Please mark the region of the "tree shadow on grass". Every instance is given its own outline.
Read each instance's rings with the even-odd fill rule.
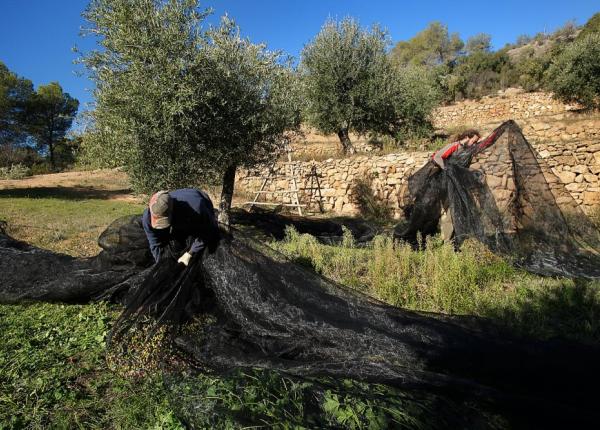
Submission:
[[[285,236],[285,227],[292,226],[301,234],[306,233],[315,236],[320,242],[328,244],[337,244],[342,243],[344,228],[349,230],[358,244],[368,243],[376,234],[380,233],[380,228],[360,218],[346,217],[318,218],[309,218],[292,215],[284,215],[268,210],[255,210],[251,212],[237,208],[232,210],[231,220],[233,225],[245,231],[258,233],[259,237],[266,240],[282,240]]]
[[[510,303],[489,304],[482,309],[484,315],[517,330],[520,334],[544,338],[567,338],[588,343],[600,344],[600,282],[580,279],[566,280],[556,287],[544,287],[533,289],[522,289],[515,295],[515,299]]]
[[[97,199],[106,200],[118,197],[126,197],[131,194],[131,190],[127,189],[107,190],[98,189],[93,187],[78,186],[68,187],[62,187],[43,187],[21,188],[6,189],[0,190],[0,197],[13,198],[52,198],[70,200]]]

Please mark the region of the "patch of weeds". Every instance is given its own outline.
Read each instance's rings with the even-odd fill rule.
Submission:
[[[14,164],[7,167],[0,167],[0,180],[15,180],[22,179],[32,174],[30,169],[26,166],[22,164]]]
[[[178,406],[178,412],[192,428],[230,429],[247,428],[293,429],[320,428],[368,429],[373,430],[396,428],[403,429],[463,428],[478,422],[482,428],[502,428],[500,418],[489,412],[456,402],[431,395],[417,394],[378,384],[372,384],[345,379],[305,377],[301,378],[262,369],[236,370],[226,376],[214,376],[203,374],[177,373],[166,376],[166,382],[174,405]]]
[[[600,341],[600,283],[539,277],[517,269],[476,241],[466,241],[458,253],[451,244],[442,242],[439,237],[428,238],[426,243],[417,251],[407,244],[395,242],[388,236],[378,236],[366,247],[359,248],[352,245],[333,246],[321,244],[312,236],[298,233],[292,228],[288,228],[284,241],[271,243],[273,247],[293,260],[311,266],[318,272],[342,284],[357,289],[395,306],[416,310],[456,314],[466,314],[487,317],[526,334],[543,338],[559,336],[580,340]]]
[[[392,213],[391,208],[386,205],[384,201],[378,198],[373,191],[373,178],[368,176],[356,180],[352,191],[353,197],[357,205],[362,216],[367,220],[378,223],[383,224],[391,222],[392,218]]]

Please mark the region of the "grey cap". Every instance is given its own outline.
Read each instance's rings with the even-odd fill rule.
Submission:
[[[167,191],[159,191],[151,197],[149,204],[149,208],[151,216],[151,226],[156,229],[162,229],[170,227],[170,221],[169,217],[171,210],[171,198]]]

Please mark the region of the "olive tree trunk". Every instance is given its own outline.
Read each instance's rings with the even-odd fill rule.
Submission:
[[[354,146],[353,146],[349,137],[349,133],[347,128],[343,128],[338,131],[338,136],[340,140],[342,147],[343,152],[345,155],[349,155],[357,153],[356,152]]]
[[[235,164],[228,167],[224,173],[221,196],[220,200],[218,221],[226,228],[230,226],[230,216],[231,206],[234,189],[234,185],[237,166]]]

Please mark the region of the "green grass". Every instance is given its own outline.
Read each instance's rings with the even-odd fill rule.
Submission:
[[[105,359],[105,338],[111,323],[117,315],[116,309],[102,303],[90,305],[33,304],[13,306],[0,304],[0,429],[76,429],[130,429],[145,428],[178,429],[182,428],[173,415],[160,381],[150,376],[136,379],[127,379],[109,369]]]
[[[317,271],[343,284],[359,290],[395,306],[422,311],[475,315],[491,318],[522,333],[543,338],[558,336],[590,341],[600,341],[600,284],[596,282],[577,281],[539,277],[514,268],[506,261],[492,254],[477,242],[466,242],[460,252],[455,252],[452,245],[434,238],[421,250],[415,251],[405,244],[396,244],[388,237],[379,236],[366,248],[356,247],[348,231],[342,246],[323,245],[310,235],[302,235],[288,228],[286,240],[271,245],[297,262],[310,265]]]
[[[27,190],[15,190],[10,193],[6,191],[0,191],[0,220],[8,222],[8,233],[16,238],[46,249],[77,256],[92,256],[98,253],[100,249],[96,243],[97,238],[110,222],[121,216],[139,213],[143,211],[144,206],[123,201],[82,198],[76,194],[61,194],[57,193],[50,197],[47,193],[32,193],[30,197],[26,197]]]
[[[138,377],[120,376],[119,369],[109,368],[106,360],[105,336],[118,313],[118,308],[102,303],[86,305],[71,305],[34,303],[21,305],[0,305],[0,429],[179,429],[183,428],[172,412],[160,378],[151,374]],[[99,251],[96,240],[100,232],[116,217],[142,212],[143,206],[122,201],[102,200],[106,197],[100,193],[95,199],[89,191],[65,189],[53,192],[43,189],[0,191],[0,219],[8,222],[8,232],[14,237],[44,248],[77,256],[92,256]]]
[[[175,417],[190,404],[197,407],[188,418],[199,428],[235,428],[260,422],[267,428],[292,429],[317,426],[317,422],[345,428],[382,429],[397,425],[409,428],[427,427],[438,412],[439,405],[435,400],[410,403],[398,390],[353,381],[297,380],[270,372],[246,371],[223,377],[207,375],[186,376],[165,386],[155,367],[144,365],[143,360],[152,360],[153,346],[138,344],[144,372],[134,371],[106,352],[105,337],[120,308],[97,303],[88,305],[32,304],[14,306],[0,305],[0,429],[84,428],[89,429],[179,429],[183,426]],[[459,254],[435,239],[420,252],[405,246],[395,246],[389,238],[379,236],[368,248],[357,247],[348,233],[341,246],[322,245],[312,237],[289,230],[285,241],[271,244],[278,250],[347,286],[357,289],[394,305],[418,310],[486,316],[526,334],[542,337],[561,336],[598,342],[600,306],[597,284],[539,277],[519,271],[474,243],[468,243]],[[0,191],[0,219],[7,220],[10,234],[38,246],[77,256],[89,256],[97,253],[96,238],[105,226],[119,216],[141,212],[143,206],[121,201],[105,200],[107,196],[92,190],[35,189]],[[170,403],[172,391],[185,395]],[[487,424],[488,415],[475,412]],[[452,411],[461,405],[446,405]]]
[[[193,424],[193,428],[214,429],[262,428],[269,429],[341,428],[354,430],[365,429],[373,430],[395,428],[413,429],[446,428],[433,425],[438,419],[437,414],[462,412],[477,420],[501,422],[499,418],[490,413],[470,410],[464,405],[448,403],[444,404],[432,396],[419,399],[395,389],[381,385],[327,378],[309,378],[297,379],[271,371],[257,370],[238,371],[226,377],[214,377],[207,375],[186,376],[168,382],[178,397],[177,407],[184,411],[189,423]],[[486,428],[502,428],[499,424],[486,426]]]

